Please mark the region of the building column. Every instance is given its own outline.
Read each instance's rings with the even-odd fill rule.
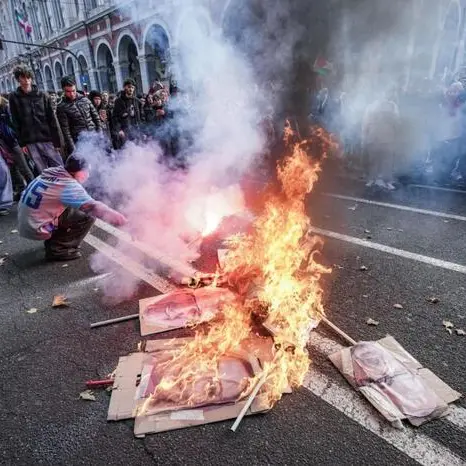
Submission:
[[[123,83],[124,79],[122,73],[122,68],[120,62],[116,61],[113,61],[113,63],[115,71],[117,86],[117,92],[121,91],[123,88]]]
[[[89,82],[90,80],[89,87],[90,85],[89,91],[94,90],[98,90],[100,89],[99,82],[96,76],[97,75],[97,71],[93,68],[89,68],[88,70],[89,78]]]
[[[147,93],[150,87],[150,83],[148,71],[148,61],[146,56],[138,56],[139,65],[140,67],[142,86],[142,93]]]

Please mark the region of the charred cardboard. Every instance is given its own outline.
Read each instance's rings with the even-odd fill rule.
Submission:
[[[201,408],[172,410],[148,415],[142,415],[138,413],[146,400],[139,398],[141,391],[137,381],[143,380],[144,370],[158,354],[175,351],[190,339],[171,339],[169,340],[157,340],[147,341],[143,350],[120,358],[115,373],[115,379],[108,412],[107,420],[112,421],[135,418],[134,434],[139,437],[149,433],[154,433],[194,426],[236,418],[246,403],[246,399],[239,402],[205,406]],[[243,351],[247,352],[251,358],[259,359],[260,364],[271,359],[272,353],[270,340],[263,339],[257,344],[246,343]],[[259,394],[255,399],[246,415],[264,412],[270,409],[267,396]],[[255,364],[256,370],[259,366]]]
[[[418,426],[436,418],[442,417],[448,414],[448,404],[453,402],[462,396],[446,384],[431,371],[425,367],[410,354],[391,336],[386,337],[373,343],[380,345],[383,349],[389,351],[399,363],[400,363],[409,371],[419,377],[426,389],[432,392],[437,399],[436,408],[429,415],[423,416],[410,416],[405,414],[398,408],[396,404],[385,396],[381,396],[376,383],[370,383],[360,387],[356,382],[351,352],[352,347],[346,348],[331,355],[329,357],[332,362],[347,380],[356,390],[361,392],[376,409],[390,422],[398,422],[401,420],[408,419],[412,425]]]
[[[145,336],[187,327],[211,320],[218,313],[222,303],[235,299],[235,295],[226,288],[203,287],[196,289],[186,288],[149,298],[143,299],[139,301],[139,312],[141,335]],[[158,310],[157,314],[147,315],[150,308]]]

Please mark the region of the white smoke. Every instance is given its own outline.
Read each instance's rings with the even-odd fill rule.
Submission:
[[[243,207],[241,194],[236,187],[242,175],[260,158],[265,143],[260,127],[264,99],[248,61],[224,38],[220,29],[210,30],[194,15],[188,15],[189,19],[184,19],[177,45],[178,53],[172,66],[181,72],[175,77],[182,94],[172,104],[174,118],[171,124],[182,134],[188,134],[189,143],[181,146],[182,168],[173,169],[175,160],[164,154],[157,142],[139,144],[127,143],[119,153],[109,155],[103,138],[92,133],[83,135],[78,143],[77,153],[90,161],[94,175],[88,187],[96,197],[110,203],[128,217],[128,223],[124,228],[139,240],[179,259],[192,259],[192,251],[188,249],[186,238],[204,230],[212,219],[212,208],[227,215]],[[99,273],[113,271],[112,281],[107,283],[106,294],[124,299],[133,293],[137,282],[98,252],[92,259],[93,269]],[[143,256],[121,242],[116,247],[133,259],[142,262]],[[195,7],[197,2],[183,1],[183,6],[177,5],[178,10]],[[182,92],[187,89],[192,92],[187,96]]]

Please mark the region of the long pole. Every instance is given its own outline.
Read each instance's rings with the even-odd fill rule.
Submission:
[[[82,65],[79,60],[77,55],[69,49],[61,47],[44,45],[30,42],[17,41],[9,40],[1,38],[0,42],[10,43],[22,45],[31,46],[48,49],[65,51],[69,53],[74,57],[78,64],[78,65],[81,75],[85,74],[84,73],[82,66]]]

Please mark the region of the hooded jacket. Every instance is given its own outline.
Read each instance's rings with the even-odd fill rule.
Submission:
[[[9,101],[13,127],[17,136],[20,146],[25,146],[29,144],[52,142],[55,147],[60,147],[60,132],[57,119],[52,107],[50,97],[45,93],[38,90],[34,85],[30,93],[25,93],[19,88],[10,96]]]
[[[75,144],[80,133],[84,131],[98,131],[102,129],[100,118],[96,109],[89,99],[83,96],[78,95],[74,101],[65,98],[60,102],[57,108],[57,115],[63,135],[68,154],[74,151]]]

